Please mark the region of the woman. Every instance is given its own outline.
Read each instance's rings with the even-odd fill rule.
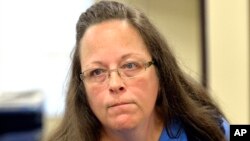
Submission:
[[[72,72],[70,80],[65,113],[62,123],[51,138],[50,141],[119,141],[141,141],[186,140],[216,141],[228,139],[228,124],[222,113],[213,102],[204,88],[185,75],[179,67],[174,57],[165,41],[160,34],[143,13],[137,10],[117,2],[106,1],[102,1],[92,6],[80,16],[77,26],[76,46],[73,53],[72,68]]]

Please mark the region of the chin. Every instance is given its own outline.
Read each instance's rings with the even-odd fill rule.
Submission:
[[[111,120],[111,128],[115,130],[130,130],[136,128],[139,124],[139,119],[133,118],[131,116],[125,115],[119,115],[121,116],[114,118],[116,119]]]

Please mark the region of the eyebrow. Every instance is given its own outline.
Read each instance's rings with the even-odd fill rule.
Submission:
[[[136,53],[129,53],[124,55],[120,58],[123,60],[128,58],[132,56],[140,56],[142,54]]]
[[[99,61],[95,61],[93,62],[89,63],[91,64],[86,65],[85,69],[86,68],[89,66],[93,65],[94,64],[104,66],[103,62]]]
[[[142,54],[136,53],[127,53],[129,54],[122,55],[121,60],[124,60],[132,56],[139,56]],[[101,61],[94,61],[90,63],[91,64],[86,65],[86,69],[88,66],[94,65],[92,64],[104,66],[106,65]]]

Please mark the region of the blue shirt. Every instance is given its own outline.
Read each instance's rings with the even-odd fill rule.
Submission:
[[[177,122],[175,123],[171,125],[170,124],[171,134],[174,136],[172,137],[173,136],[170,137],[167,132],[165,128],[163,130],[160,137],[159,141],[185,141],[189,140],[187,138],[186,131],[185,133],[184,129],[180,128],[180,123]],[[230,126],[228,122],[223,118],[222,121],[223,119],[222,127],[224,128],[226,140],[229,141],[229,128]]]

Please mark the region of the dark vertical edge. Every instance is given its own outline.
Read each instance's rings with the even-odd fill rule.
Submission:
[[[201,72],[202,77],[201,80],[204,87],[208,87],[208,81],[209,83],[208,76],[208,54],[207,45],[206,34],[207,36],[206,31],[206,1],[204,0],[199,0],[200,12],[200,26],[201,42],[201,70],[202,74]]]

